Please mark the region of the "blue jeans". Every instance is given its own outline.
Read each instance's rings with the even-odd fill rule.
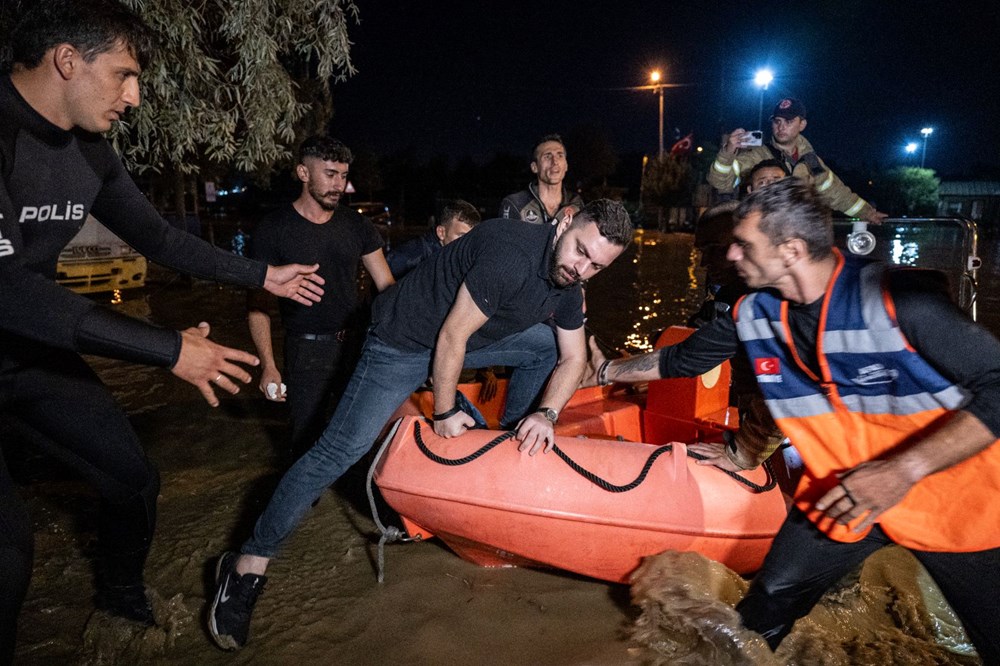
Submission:
[[[386,422],[411,393],[421,386],[431,372],[431,350],[416,352],[400,350],[385,343],[369,332],[360,359],[332,418],[317,442],[285,473],[264,512],[257,521],[252,538],[243,545],[241,553],[271,558],[323,492],[371,448]],[[512,371],[502,423],[511,425],[530,412],[557,360],[557,352],[553,329],[545,324],[540,324],[474,351],[465,353],[465,367],[510,366]]]

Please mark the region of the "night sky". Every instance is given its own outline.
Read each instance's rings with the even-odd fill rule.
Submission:
[[[611,3],[360,0],[361,24],[351,26],[352,58],[359,73],[334,87],[334,133],[350,145],[384,154],[410,149],[421,157],[470,155],[482,162],[498,151],[526,155],[534,138],[549,132],[567,133],[584,125],[601,129],[619,154],[656,151],[658,110],[655,93],[627,90],[648,83],[648,71],[658,66],[665,69],[665,81],[687,85],[666,91],[667,148],[676,136],[694,132],[696,142],[717,142],[722,131],[757,125],[759,91],[751,81],[756,68],[769,65],[777,77],[764,96],[764,125],[775,102],[783,96],[798,96],[810,111],[806,134],[823,158],[846,170],[919,163],[920,153],[908,158],[901,149],[907,140],[921,142],[920,128],[929,125],[935,129],[927,144],[926,165],[946,176],[974,176],[985,172],[976,166],[1000,164],[1000,8],[987,2],[865,2],[793,3],[677,2]]]

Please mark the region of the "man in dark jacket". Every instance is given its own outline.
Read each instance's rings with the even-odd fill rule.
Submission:
[[[394,278],[398,280],[424,260],[436,254],[441,248],[468,233],[481,219],[479,212],[473,205],[463,200],[459,199],[446,204],[441,212],[440,221],[435,227],[419,237],[406,242],[390,252],[388,258],[388,264]]]

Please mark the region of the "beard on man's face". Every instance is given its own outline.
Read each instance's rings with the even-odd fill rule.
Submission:
[[[565,288],[580,282],[579,277],[569,269],[564,270],[559,261],[559,257],[564,237],[560,237],[557,241],[550,258],[549,270],[548,271],[549,281],[561,288]]]
[[[340,197],[343,193],[341,191],[333,190],[325,192],[321,192],[310,183],[308,187],[308,191],[310,195],[323,210],[330,211],[335,210],[339,202]]]

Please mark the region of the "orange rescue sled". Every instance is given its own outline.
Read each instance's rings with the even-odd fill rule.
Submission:
[[[406,416],[378,464],[374,476],[386,500],[400,514],[410,535],[437,536],[461,557],[483,566],[548,566],[612,582],[626,582],[643,557],[670,549],[698,552],[744,574],[758,569],[787,511],[784,497],[776,487],[759,493],[715,467],[696,465],[680,442],[660,448],[641,443],[557,436],[557,448],[564,456],[611,485],[628,486],[649,466],[645,477],[630,490],[612,493],[574,470],[557,452],[532,456],[517,451],[517,441],[507,438],[463,464],[444,464],[434,457],[455,460],[471,457],[505,433],[480,429],[452,439],[438,438],[422,417]],[[749,483],[764,486],[768,473],[760,469],[744,474]]]

